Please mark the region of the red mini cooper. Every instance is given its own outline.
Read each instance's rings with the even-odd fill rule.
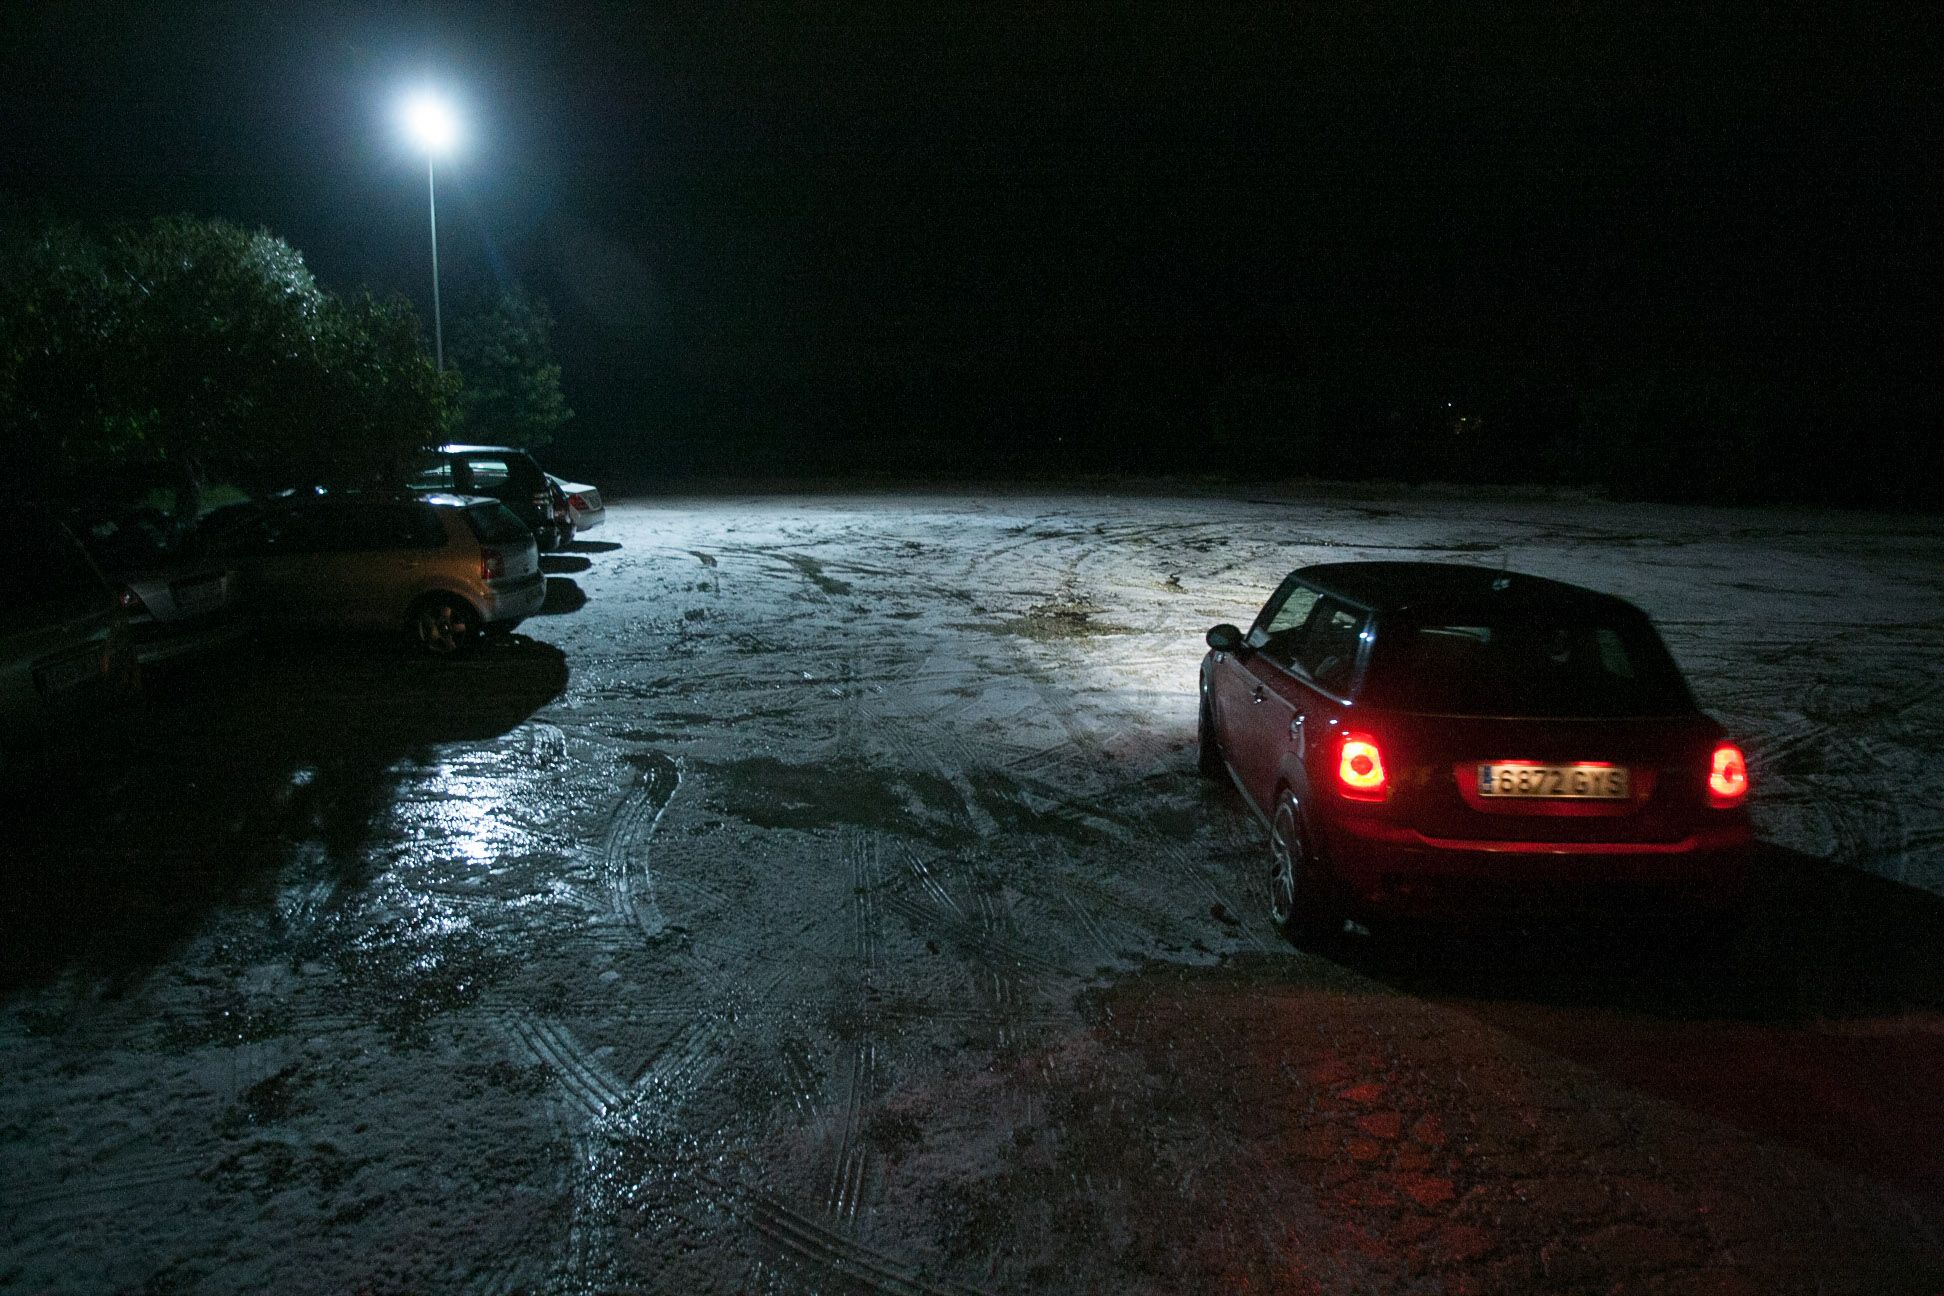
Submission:
[[[1348,562],[1306,566],[1283,580],[1246,634],[1228,623],[1210,629],[1200,679],[1200,762],[1205,775],[1229,774],[1270,829],[1270,913],[1280,928],[1297,938],[1337,931],[1348,914],[1471,914],[1547,908],[1558,902],[1678,901],[1700,910],[1733,911],[1745,900],[1751,831],[1746,808],[1749,780],[1742,752],[1697,704],[1646,614],[1619,598],[1552,580],[1478,567],[1416,562]]]

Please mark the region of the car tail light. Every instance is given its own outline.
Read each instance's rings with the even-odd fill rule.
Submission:
[[[497,550],[488,549],[482,551],[480,563],[481,578],[485,580],[492,580],[501,577],[505,570],[505,555]]]
[[[1343,738],[1337,768],[1338,791],[1347,798],[1356,800],[1379,801],[1386,799],[1388,792],[1388,780],[1380,750],[1375,739],[1368,734],[1350,733]]]
[[[138,592],[131,587],[124,587],[118,597],[119,606],[123,611],[132,616],[149,615],[149,610]]]
[[[1749,790],[1749,780],[1744,755],[1737,745],[1723,741],[1714,748],[1708,782],[1711,803],[1718,807],[1729,807],[1740,804]]]
[[[588,511],[589,506],[585,496],[576,493],[568,496],[568,503],[571,508],[578,511]]]

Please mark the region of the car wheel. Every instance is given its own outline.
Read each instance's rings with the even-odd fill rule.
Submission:
[[[475,609],[463,599],[449,595],[434,595],[418,603],[411,622],[419,647],[433,656],[455,656],[469,648],[480,631],[479,617]]]
[[[1199,709],[1198,742],[1198,771],[1202,777],[1218,780],[1225,772],[1225,763],[1214,728],[1212,714],[1207,699],[1203,696]]]
[[[1285,789],[1279,795],[1271,825],[1269,882],[1270,918],[1279,931],[1291,940],[1312,941],[1336,934],[1342,928],[1342,916],[1329,889],[1327,874],[1314,853],[1310,835],[1295,797]]]

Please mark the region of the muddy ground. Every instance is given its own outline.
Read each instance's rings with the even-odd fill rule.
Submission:
[[[550,558],[548,613],[459,665],[418,662],[381,644],[274,642],[167,681],[121,729],[59,745],[8,776],[0,954],[0,1289],[23,1292],[546,1293],[652,1292],[1935,1293],[1944,1283],[1944,772],[1944,543],[1933,524],[1887,516],[1680,510],[1456,491],[721,496],[623,501],[576,552]],[[1706,704],[1747,740],[1768,848],[1754,928],[1733,950],[1681,925],[1347,934],[1319,954],[1292,950],[1265,923],[1262,832],[1233,794],[1194,777],[1194,670],[1209,623],[1246,620],[1287,568],[1347,556],[1500,562],[1616,590],[1655,613]]]

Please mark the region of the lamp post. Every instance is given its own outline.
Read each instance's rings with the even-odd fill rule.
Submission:
[[[427,155],[428,210],[430,230],[435,340],[435,363],[438,371],[443,373],[443,349],[437,239],[435,169],[436,159],[450,151],[457,138],[457,121],[451,107],[444,99],[430,92],[419,92],[408,98],[403,105],[403,116],[406,129]]]

